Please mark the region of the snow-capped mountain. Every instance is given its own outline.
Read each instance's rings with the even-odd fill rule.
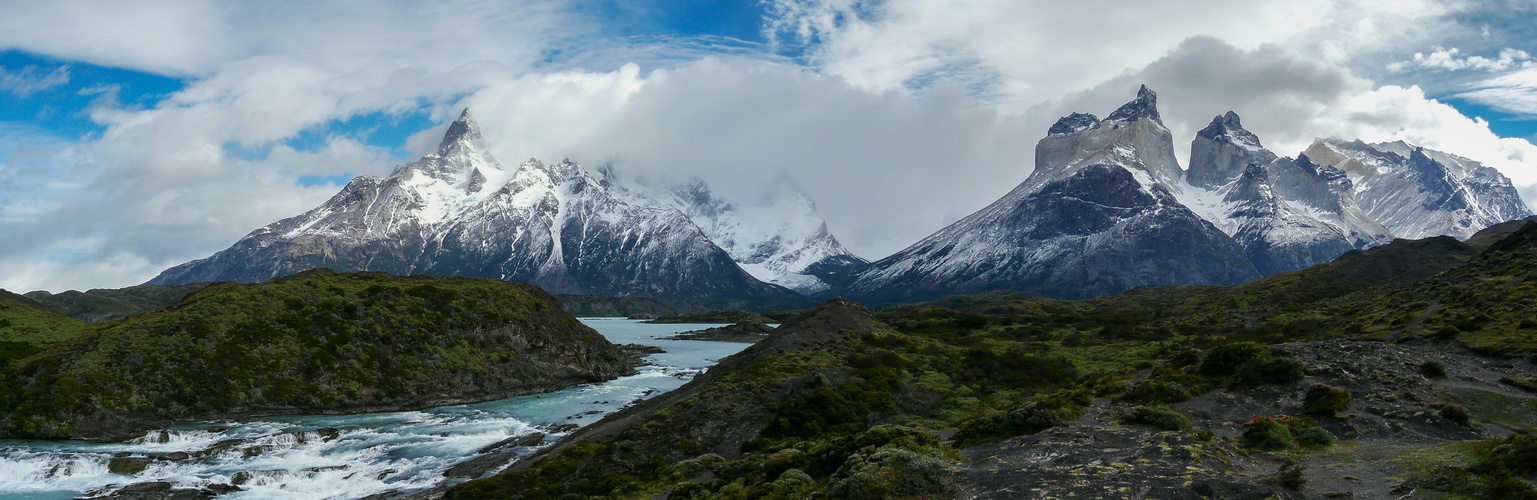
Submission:
[[[1341,170],[1315,165],[1305,155],[1296,159],[1280,157],[1262,146],[1258,137],[1243,128],[1238,114],[1229,111],[1198,132],[1191,145],[1191,163],[1178,196],[1182,202],[1216,225],[1238,242],[1259,271],[1266,275],[1297,270],[1328,261],[1353,248],[1367,248],[1392,240],[1388,231],[1366,216],[1356,204],[1351,183]]]
[[[1469,159],[1400,142],[1369,144],[1358,140],[1349,142],[1333,139],[1318,139],[1303,153],[1315,162],[1342,170],[1354,185],[1357,199],[1365,213],[1388,229],[1397,237],[1414,239],[1449,234],[1463,240],[1489,225],[1530,216],[1531,212],[1507,178],[1494,169]]]
[[[795,295],[784,288],[760,282],[740,267],[681,211],[606,186],[569,160],[549,165],[531,159],[512,171],[503,168],[485,149],[479,130],[467,110],[450,127],[437,151],[397,169],[387,177],[358,176],[321,207],[254,231],[223,252],[166,270],[149,283],[160,284],[229,280],[253,282],[322,266],[345,272],[368,270],[394,273],[486,277],[534,283],[554,293],[675,297],[781,299]]]
[[[1225,225],[1233,228],[1229,234],[1243,249],[1260,274],[1267,275],[1297,270],[1329,261],[1354,248],[1338,228],[1294,209],[1291,203],[1277,196],[1269,178],[1269,168],[1258,163],[1250,163],[1239,177],[1221,190],[1224,204],[1228,207],[1225,217]]]
[[[957,293],[1009,290],[1050,297],[1073,298],[1110,294],[1136,287],[1180,283],[1237,284],[1260,276],[1241,248],[1229,236],[1179,202],[1174,194],[1183,175],[1173,155],[1172,137],[1157,113],[1155,93],[1143,86],[1135,98],[1102,121],[1091,115],[1075,113],[1058,121],[1036,147],[1036,170],[1010,193],[986,207],[891,256],[871,264],[847,290],[848,295],[875,302],[913,301]]]
[[[788,175],[780,175],[753,200],[731,203],[718,196],[704,181],[697,179],[665,189],[666,194],[658,197],[684,213],[745,270],[760,280],[786,287],[804,295],[815,294],[846,283],[853,274],[868,265],[867,261],[852,254],[828,231],[826,223],[817,212],[814,203]]]

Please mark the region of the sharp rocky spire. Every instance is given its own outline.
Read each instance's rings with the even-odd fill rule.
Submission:
[[[1139,89],[1137,97],[1133,100],[1123,105],[1106,118],[1105,121],[1132,121],[1144,117],[1149,118],[1155,122],[1162,124],[1156,105],[1157,98],[1156,93],[1143,84]]]
[[[450,125],[438,149],[441,150],[453,144],[462,140],[478,141],[481,137],[480,129],[478,125],[471,116],[468,108],[465,108],[457,120]]]

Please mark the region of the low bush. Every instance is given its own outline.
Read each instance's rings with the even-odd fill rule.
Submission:
[[[1331,444],[1335,441],[1335,437],[1325,429],[1317,426],[1305,426],[1298,429],[1295,434],[1295,439],[1298,445],[1307,446],[1327,446]]]
[[[1351,395],[1348,390],[1320,383],[1310,386],[1305,395],[1302,408],[1305,413],[1326,416],[1333,416],[1339,412],[1348,410],[1351,404]]]
[[[1012,411],[1008,412],[1008,417],[1014,425],[1023,428],[1045,429],[1056,425],[1062,421],[1060,413],[1055,409],[1035,401],[1029,401]]]
[[[1244,441],[1255,448],[1271,450],[1289,448],[1296,443],[1289,425],[1294,420],[1290,417],[1282,417],[1276,418],[1261,416],[1244,423],[1242,437]]]
[[[1215,347],[1204,357],[1197,371],[1203,375],[1218,377],[1224,377],[1234,375],[1242,364],[1265,353],[1265,347],[1253,342],[1236,342]]]
[[[947,465],[938,459],[898,447],[873,448],[869,447],[849,457],[841,468],[830,479],[828,491],[832,497],[859,500],[878,500],[952,494],[956,491],[956,485],[950,480],[951,470]]]
[[[1077,417],[1093,400],[1093,393],[1085,389],[1065,389],[1039,395],[1009,411],[992,411],[962,423],[955,437],[957,447],[964,447],[994,439],[1038,432],[1056,425],[1062,421]]]
[[[1281,487],[1294,491],[1301,490],[1306,482],[1304,474],[1306,466],[1293,460],[1288,460],[1282,464],[1277,473],[1269,477],[1270,481]]]
[[[1177,382],[1161,380],[1145,380],[1128,389],[1118,400],[1127,402],[1157,404],[1182,402],[1192,398],[1197,394],[1184,384]]]
[[[1133,407],[1121,418],[1121,422],[1126,424],[1151,426],[1162,430],[1169,431],[1185,430],[1191,427],[1190,421],[1186,416],[1171,408],[1163,406],[1139,406]]]
[[[1439,360],[1430,360],[1420,365],[1419,370],[1421,374],[1429,378],[1443,379],[1447,377],[1447,371],[1445,363]]]
[[[1292,359],[1269,356],[1261,356],[1251,359],[1241,365],[1238,370],[1239,379],[1242,383],[1253,384],[1269,384],[1280,385],[1302,380],[1306,373],[1306,368],[1302,363]]]
[[[1451,404],[1443,404],[1439,406],[1437,413],[1438,415],[1464,427],[1471,425],[1471,418],[1465,407],[1461,405]]]

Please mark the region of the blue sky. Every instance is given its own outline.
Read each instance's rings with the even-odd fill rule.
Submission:
[[[27,125],[31,130],[47,132],[63,139],[87,140],[101,134],[107,127],[91,119],[92,106],[110,105],[117,108],[147,109],[156,107],[165,98],[185,88],[195,77],[162,74],[61,59],[38,53],[12,49],[0,52],[0,70],[13,75],[44,76],[61,71],[68,79],[36,90],[0,92],[0,121]],[[596,18],[601,36],[621,41],[636,38],[701,38],[715,43],[746,42],[740,45],[770,51],[765,44],[763,3],[749,1],[682,0],[607,0],[581,3],[573,8],[580,14]],[[408,162],[416,152],[405,147],[407,137],[437,125],[426,102],[418,108],[354,114],[301,130],[286,139],[251,149],[236,143],[224,144],[227,153],[236,158],[251,160],[265,157],[273,145],[282,144],[299,151],[312,152],[324,146],[333,135],[351,138],[366,145],[388,150],[394,162]],[[302,185],[343,184],[353,176],[352,171],[338,174],[301,176],[297,182]],[[566,54],[551,52],[548,66],[569,67]],[[607,71],[613,67],[592,67],[583,69]]]
[[[253,229],[314,207],[355,175],[381,175],[431,149],[459,108],[472,107],[504,161],[559,158],[710,179],[724,190],[748,193],[771,175],[786,171],[805,186],[835,234],[864,258],[880,258],[994,199],[1029,173],[1033,144],[1056,117],[1075,111],[1107,113],[1145,82],[1159,91],[1163,115],[1179,146],[1216,114],[1235,109],[1268,146],[1292,155],[1320,135],[1415,142],[1477,159],[1504,171],[1533,200],[1537,192],[1537,18],[1527,4],[1368,0],[1301,0],[1285,5],[1260,1],[1162,3],[1121,0],[1075,3],[1004,0],[784,0],[738,1],[403,0],[384,7],[362,0],[240,2],[146,0],[67,3],[0,0],[0,169],[0,289],[56,289],[135,285],[166,267],[220,250]]]

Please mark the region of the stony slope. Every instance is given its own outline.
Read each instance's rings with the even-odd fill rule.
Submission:
[[[379,411],[427,407],[554,390],[571,384],[603,380],[630,373],[636,361],[564,312],[554,298],[533,286],[486,279],[388,276],[381,273],[351,274],[312,271],[259,284],[220,283],[198,292],[166,310],[134,316],[57,343],[0,370],[0,437],[124,439],[175,421],[269,414]]]
[[[546,165],[533,159],[508,172],[487,152],[478,128],[466,110],[447,132],[438,150],[383,177],[357,177],[328,202],[310,212],[260,228],[216,255],[169,269],[149,283],[160,284],[218,281],[256,282],[308,269],[329,268],[346,272],[369,270],[401,275],[418,274],[485,277],[532,283],[556,293],[720,299],[744,298],[769,300],[795,296],[786,289],[761,282],[744,271],[683,213],[610,190],[579,166],[568,161]]]

